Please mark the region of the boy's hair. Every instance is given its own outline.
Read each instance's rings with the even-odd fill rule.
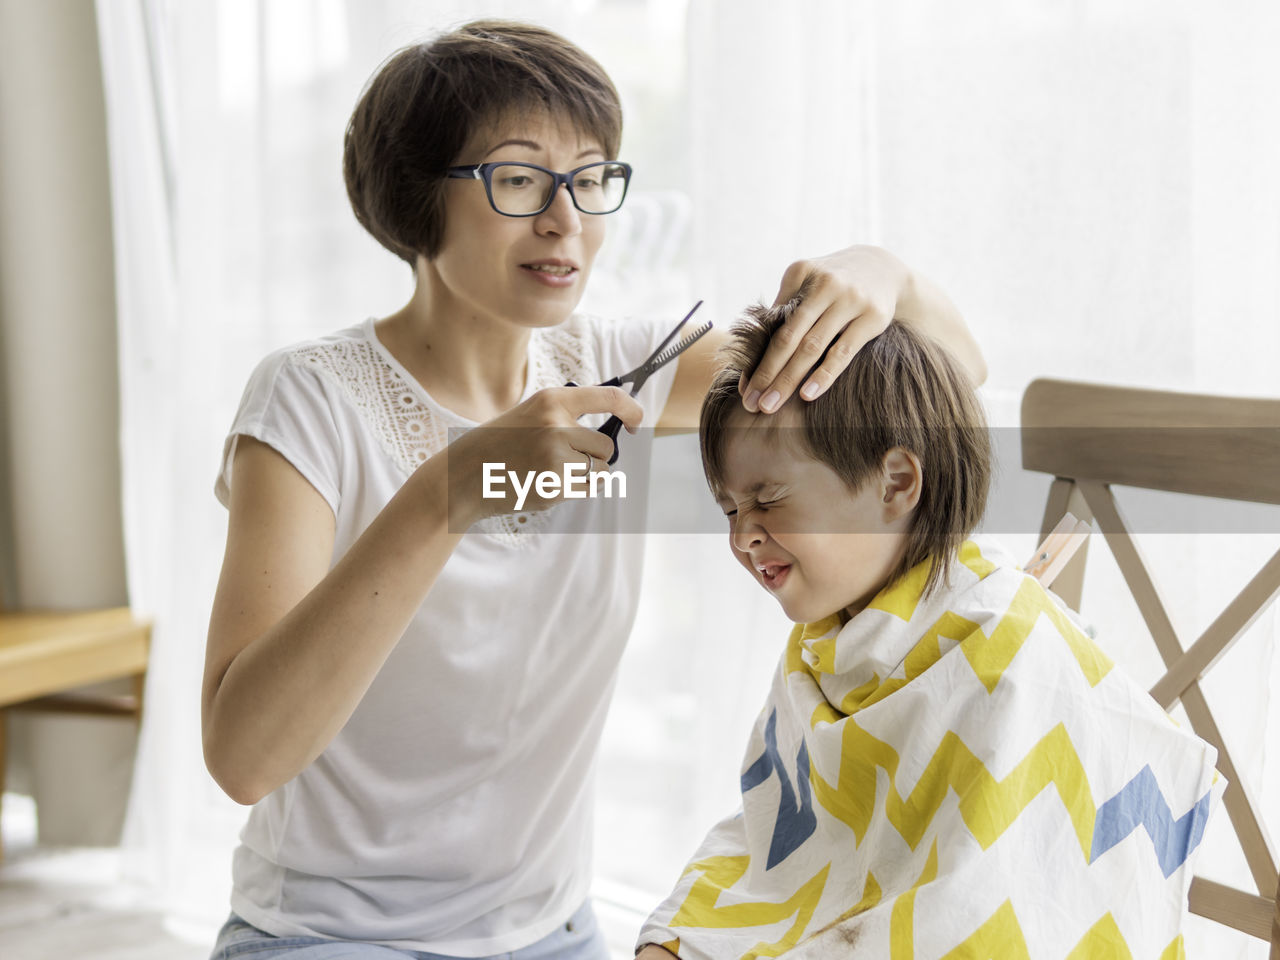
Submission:
[[[902,322],[893,321],[883,333],[869,341],[823,394],[811,401],[793,400],[802,425],[792,431],[800,450],[831,468],[855,492],[881,469],[884,455],[897,446],[916,454],[923,467],[922,491],[908,530],[904,552],[888,580],[892,582],[926,559],[934,559],[923,590],[927,596],[945,577],[949,560],[983,516],[991,473],[990,443],[981,406],[965,374],[943,349]],[[738,386],[742,374],[754,372],[773,334],[801,302],[798,297],[782,307],[752,306],[743,320],[732,327],[721,367],[701,408],[700,437],[703,465],[709,486],[718,497],[723,489],[725,441],[732,417],[743,413]]]
[[[530,24],[495,19],[474,21],[426,42],[403,48],[391,56],[368,83],[353,112],[345,134],[343,168],[348,195],[358,221],[385,247],[413,266],[419,253],[431,259],[439,252],[444,230],[444,193],[447,169],[460,161],[459,155],[476,129],[530,112],[543,112],[555,119],[563,119],[599,142],[607,159],[616,159],[621,137],[622,113],[618,93],[603,68],[581,49],[553,31]]]

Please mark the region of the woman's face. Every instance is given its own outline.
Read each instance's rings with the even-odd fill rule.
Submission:
[[[545,327],[563,322],[578,304],[605,233],[605,216],[583,214],[574,207],[566,187],[560,186],[549,208],[537,216],[516,218],[500,215],[490,206],[482,180],[452,179],[446,182],[445,227],[440,253],[426,265],[449,307],[471,319],[484,317],[525,327]],[[601,145],[566,122],[544,115],[498,125],[474,136],[458,160],[458,166],[505,160],[532,163],[563,173],[587,163],[606,159]]]

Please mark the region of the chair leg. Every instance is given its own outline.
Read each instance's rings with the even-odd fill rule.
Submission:
[[[1275,903],[1273,910],[1271,937],[1271,941],[1270,960],[1280,960],[1280,882],[1278,882]]]

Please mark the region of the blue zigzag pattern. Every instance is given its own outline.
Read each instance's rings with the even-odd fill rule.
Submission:
[[[810,761],[806,744],[802,741],[797,757],[797,774],[798,800],[777,745],[776,729],[777,711],[775,707],[766,723],[764,752],[741,776],[741,789],[744,793],[767,780],[774,771],[778,774],[780,785],[779,805],[766,866],[766,870],[780,863],[814,833],[817,823],[809,781]]]
[[[1150,767],[1146,766],[1115,795],[1098,808],[1095,821],[1090,862],[1096,861],[1101,855],[1124,839],[1140,825],[1145,828],[1152,841],[1163,874],[1167,878],[1182,864],[1197,846],[1202,838],[1210,808],[1211,795],[1208,791],[1185,815],[1175,821]]]

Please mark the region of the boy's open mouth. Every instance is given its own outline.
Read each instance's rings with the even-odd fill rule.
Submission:
[[[763,583],[768,589],[776,589],[784,582],[791,568],[791,564],[773,563],[757,564],[757,570],[761,575]]]

